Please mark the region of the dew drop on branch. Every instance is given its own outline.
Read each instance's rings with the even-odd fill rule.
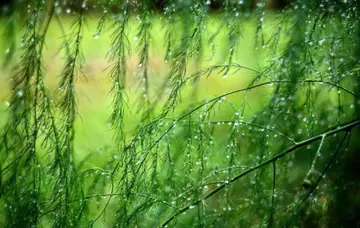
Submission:
[[[23,95],[23,91],[21,90],[20,89],[17,93],[18,97],[22,97]]]
[[[318,41],[319,45],[322,45],[326,40],[327,39],[322,39]]]

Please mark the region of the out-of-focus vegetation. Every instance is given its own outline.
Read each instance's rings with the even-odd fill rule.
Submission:
[[[112,97],[108,94],[111,84],[108,75],[108,68],[110,64],[105,58],[109,49],[110,39],[109,33],[96,37],[96,29],[100,17],[94,16],[88,19],[87,27],[84,31],[84,37],[82,45],[84,55],[86,60],[83,67],[84,77],[79,77],[77,92],[80,119],[77,119],[76,144],[81,157],[86,156],[89,152],[111,143],[113,134],[108,122],[111,111],[111,105]],[[71,18],[65,15],[61,19],[61,26],[55,19],[50,26],[44,52],[44,60],[47,71],[45,79],[50,89],[55,93],[64,61],[62,57],[67,49],[62,48],[64,40],[63,30],[68,31],[72,22]],[[139,59],[137,47],[136,27],[138,22],[134,15],[130,20],[130,27],[134,27],[128,34],[131,52],[128,56],[127,90],[130,107],[127,111],[125,119],[128,136],[130,137],[137,125],[141,116],[139,112],[139,99],[138,94],[140,89],[138,83],[141,70],[138,65]],[[200,86],[196,89],[196,93],[192,92],[193,86],[188,87],[184,93],[183,101],[180,110],[197,101],[208,99],[231,90],[247,85],[251,79],[249,72],[243,71],[226,78],[217,76],[202,80],[204,86]],[[158,90],[166,76],[169,69],[169,63],[164,60],[165,52],[163,48],[166,43],[164,39],[164,32],[162,28],[160,15],[155,16],[151,30],[153,38],[150,51],[151,60],[149,66],[151,80],[150,87],[152,96],[156,97]],[[258,68],[266,62],[263,48],[256,50],[252,41],[255,30],[252,26],[253,19],[249,18],[243,25],[243,42],[239,46],[239,50],[235,55],[235,61],[254,68]],[[215,41],[217,54],[212,56],[212,48],[207,43],[203,43],[203,57],[189,64],[189,72],[195,72],[211,65],[222,64],[227,54],[227,47],[226,32],[220,32]],[[2,111],[9,106],[11,69],[3,68],[1,82]],[[219,15],[215,14],[210,17],[211,22],[208,29],[207,37],[214,33],[221,23]],[[263,102],[263,96],[254,96],[255,100],[252,113],[256,113]],[[1,47],[3,51],[2,61],[8,53],[7,41],[3,40]],[[222,118],[227,118],[229,114],[226,110],[217,114]],[[241,99],[236,98],[233,102],[240,103]],[[4,124],[6,118],[1,118]],[[16,41],[21,41],[19,36]],[[17,34],[22,34],[19,30]],[[220,82],[222,86],[218,87]]]
[[[282,5],[288,7],[278,12],[266,11],[274,6],[265,1],[148,1],[35,1],[30,2],[12,1],[1,21],[0,49],[3,53],[1,57],[0,97],[2,103],[0,111],[0,207],[5,212],[0,215],[0,226],[9,227],[206,227],[323,227],[356,226],[360,220],[356,212],[359,208],[358,139],[360,82],[359,69],[359,22],[357,18],[360,6],[357,1],[296,1]]]

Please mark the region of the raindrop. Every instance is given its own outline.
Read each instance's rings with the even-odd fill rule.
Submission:
[[[143,64],[144,63],[139,63],[138,66],[138,68],[141,68]]]
[[[18,97],[22,97],[23,95],[23,91],[21,90],[20,89],[17,93]]]
[[[136,37],[138,36],[134,36],[133,40],[136,41],[140,38]]]
[[[93,35],[94,40],[95,39],[99,39],[99,34],[97,33]]]
[[[60,7],[56,7],[55,12],[57,13],[55,14],[60,14],[62,10]]]
[[[188,209],[191,209],[196,208],[194,207],[196,206],[192,205],[188,207],[190,208]]]
[[[318,41],[319,45],[321,45],[326,41],[325,37],[324,39],[322,39]]]
[[[66,10],[67,15],[68,14],[71,13],[71,9],[69,8],[67,9]]]

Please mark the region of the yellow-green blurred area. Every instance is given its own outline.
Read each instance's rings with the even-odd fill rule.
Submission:
[[[84,75],[78,75],[76,87],[79,117],[76,122],[76,153],[86,155],[88,151],[93,151],[105,145],[113,143],[113,132],[108,123],[108,119],[111,113],[111,105],[113,97],[109,92],[111,87],[111,82],[108,75],[112,65],[107,55],[111,46],[111,34],[115,31],[110,18],[104,33],[99,36],[95,36],[100,16],[87,16],[87,24],[83,31],[81,46],[85,60],[82,69]],[[182,92],[182,99],[174,113],[174,117],[181,111],[185,109],[190,105],[203,100],[210,99],[230,91],[246,87],[255,74],[249,70],[243,69],[236,72],[232,71],[225,77],[219,69],[214,71],[209,77],[203,77],[196,83],[189,84]],[[127,69],[126,90],[128,101],[125,116],[125,130],[128,136],[132,134],[140,119],[140,102],[142,92],[141,75],[144,67],[139,67],[140,56],[139,41],[137,36],[139,23],[134,15],[127,26],[127,35],[130,45],[127,59]],[[202,53],[190,59],[187,64],[187,77],[196,72],[206,68],[207,66],[226,63],[230,48],[226,29],[220,29],[222,21],[218,14],[209,15],[207,26],[203,31]],[[64,58],[66,51],[64,44],[70,33],[70,26],[75,18],[63,16],[58,20],[54,19],[50,24],[43,56],[45,67],[45,75],[47,84],[56,99],[56,90],[64,64]],[[160,15],[155,15],[152,21],[149,69],[150,101],[154,103],[162,92],[161,87],[169,72],[172,60],[165,61],[166,48],[165,31]],[[249,19],[242,22],[242,33],[232,62],[257,70],[266,62],[264,50],[255,48],[255,32],[254,19]],[[20,39],[23,32],[18,24],[17,37],[17,52],[11,66],[1,68],[1,79],[0,92],[1,102],[0,123],[4,124],[6,117],[6,108],[10,99],[11,83],[11,77],[21,54]],[[267,88],[261,88],[249,93],[247,101],[251,104],[245,115],[251,115],[265,104]],[[219,120],[235,115],[231,105],[222,105],[216,114]],[[4,39],[0,43],[2,61],[9,53],[9,41]],[[238,93],[226,99],[239,106],[243,101],[244,94]],[[166,98],[166,93],[157,106],[155,113],[159,113]],[[178,43],[182,35],[180,24],[175,30]],[[3,19],[1,31],[5,30],[6,23]],[[212,44],[209,39],[216,33],[217,34]],[[270,24],[265,29],[273,29]],[[273,24],[276,21],[270,20]]]

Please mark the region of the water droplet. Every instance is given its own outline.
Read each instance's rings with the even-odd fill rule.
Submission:
[[[136,41],[138,40],[138,37],[136,36],[134,36],[133,40]]]
[[[17,93],[18,97],[22,97],[23,95],[23,91],[21,90],[20,89]]]
[[[69,8],[67,9],[66,10],[67,15],[68,14],[71,13],[71,9]]]
[[[138,68],[141,68],[143,64],[144,63],[139,63],[138,66]]]
[[[324,39],[322,39],[318,41],[319,45],[321,45],[326,41],[325,37]]]
[[[99,39],[99,34],[94,34],[93,37],[95,39]]]
[[[191,209],[195,208],[195,205],[191,205],[190,207],[189,205],[189,209]]]

